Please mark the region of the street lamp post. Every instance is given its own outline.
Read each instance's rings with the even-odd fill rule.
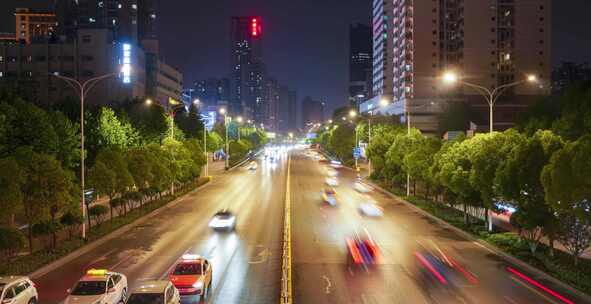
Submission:
[[[357,126],[355,126],[355,145],[357,151],[359,148],[359,143]],[[349,113],[349,117],[352,119],[353,119],[357,116],[357,112],[355,110],[351,110]],[[355,167],[357,171],[359,170],[358,163],[358,157],[354,157],[355,159]]]
[[[501,85],[496,87],[492,90],[484,86],[467,82],[460,79],[456,74],[451,72],[448,72],[443,75],[443,81],[450,84],[456,83],[460,83],[467,86],[472,88],[479,92],[485,99],[489,106],[489,132],[493,133],[494,127],[493,114],[494,110],[494,106],[497,100],[508,88],[516,86],[527,82],[532,83],[536,83],[537,79],[535,75],[531,74],[526,77],[525,79]]]
[[[209,176],[208,171],[208,165],[209,161],[208,160],[207,141],[207,128],[205,123],[203,123],[203,146],[206,163],[205,166],[204,174],[205,176]],[[193,105],[197,106],[195,107],[200,107],[201,103],[199,99],[195,99],[194,101],[193,99]]]
[[[225,148],[226,152],[225,159],[225,169],[228,170],[229,168],[229,161],[230,155],[229,150],[228,131],[228,118],[227,113],[225,108],[221,108],[219,111],[220,114],[224,116],[225,136]]]
[[[243,121],[243,118],[240,116],[238,116],[237,119],[238,127],[237,125],[238,141],[241,141],[241,129],[240,125]]]
[[[84,123],[84,106],[86,94],[100,81],[111,77],[117,75],[117,73],[111,73],[89,79],[81,83],[81,82],[76,79],[60,75],[55,73],[48,74],[64,81],[74,89],[74,91],[78,91],[80,95],[80,106],[81,110],[80,115],[81,137],[81,146],[80,150],[81,162],[81,190],[82,196],[81,200],[82,218],[81,230],[82,234],[82,239],[86,240],[86,228],[85,224],[86,212],[85,207],[86,203],[85,198],[85,148]],[[90,229],[90,224],[88,228]]]

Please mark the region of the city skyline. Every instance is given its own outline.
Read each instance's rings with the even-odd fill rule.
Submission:
[[[335,2],[318,3],[311,0],[286,3],[273,3],[261,0],[230,4],[230,0],[223,0],[206,3],[192,3],[182,0],[169,0],[166,5],[160,5],[158,31],[161,42],[161,54],[164,59],[182,72],[185,84],[210,77],[225,78],[230,64],[226,51],[218,52],[220,48],[228,51],[230,43],[228,36],[230,29],[229,18],[234,15],[258,15],[266,20],[265,58],[271,74],[282,83],[288,83],[299,91],[301,96],[309,95],[326,101],[328,109],[332,110],[347,103],[348,67],[348,35],[349,25],[358,22],[370,24],[372,3],[353,0],[339,1],[340,7],[334,8]],[[552,61],[553,67],[559,66],[562,61],[591,62],[591,54],[585,51],[591,47],[591,40],[579,38],[585,35],[585,29],[591,26],[591,20],[585,17],[585,12],[591,10],[591,3],[583,0],[571,0],[568,5],[558,5],[558,0],[553,0],[553,36]],[[3,15],[0,22],[1,32],[15,27],[11,17],[16,7],[47,8],[47,4],[32,0],[8,0],[0,2],[0,11]],[[178,37],[169,33],[179,33],[188,37],[182,43],[187,47],[177,47]],[[285,60],[289,54],[296,56],[297,60]],[[303,66],[320,67],[311,72]],[[307,15],[313,10],[317,14]],[[304,23],[301,16],[307,17]],[[573,18],[580,21],[572,22]]]

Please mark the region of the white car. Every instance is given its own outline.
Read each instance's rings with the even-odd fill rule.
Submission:
[[[10,276],[6,277],[0,277],[0,303],[5,304],[36,304],[38,301],[38,294],[34,284],[28,277],[22,276]]]
[[[362,183],[358,181],[354,183],[354,189],[359,192],[362,193],[366,193],[370,192],[370,188]]]
[[[327,172],[327,176],[331,177],[335,177],[338,176],[338,172],[336,170],[332,169],[328,169]]]
[[[215,230],[227,230],[231,231],[235,230],[236,224],[236,217],[231,212],[226,210],[222,210],[217,212],[209,222],[209,227]]]
[[[113,272],[103,269],[90,269],[76,284],[73,288],[68,290],[69,296],[65,299],[64,304],[117,304],[126,303],[128,294],[128,284],[126,276],[120,273]]]
[[[341,168],[343,167],[341,162],[336,160],[331,160],[330,162],[330,166],[334,168]]]
[[[364,203],[361,203],[358,208],[359,212],[363,215],[371,217],[379,217],[383,216],[383,212],[382,208],[378,206],[375,202],[368,202]]]
[[[157,281],[144,281],[138,286],[133,289],[129,297],[127,304],[180,304],[181,298],[178,289],[168,280],[161,280]]]
[[[339,185],[338,181],[337,179],[333,177],[328,177],[330,178],[326,178],[325,182],[328,186],[335,187]]]
[[[248,167],[248,170],[254,171],[257,170],[258,166],[256,162],[254,162],[254,161],[250,163]]]

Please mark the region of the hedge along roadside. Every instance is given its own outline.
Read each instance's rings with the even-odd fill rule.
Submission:
[[[199,190],[207,185],[213,179],[210,177],[204,177],[199,179],[196,183],[172,195],[167,195],[130,211],[125,217],[116,217],[111,220],[107,220],[103,223],[92,230],[87,234],[88,240],[87,244],[78,238],[61,242],[55,249],[51,250],[38,251],[30,255],[18,257],[5,265],[0,266],[0,275],[27,275],[34,278],[50,271],[87,252],[113,238],[121,235],[143,221],[146,220],[164,210],[164,206],[171,205],[178,201],[177,199],[193,191]]]

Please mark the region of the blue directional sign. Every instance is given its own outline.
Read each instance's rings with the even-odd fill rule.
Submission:
[[[359,159],[361,155],[361,149],[359,147],[355,147],[354,149],[353,147],[353,155],[355,159]]]
[[[206,128],[209,132],[211,132],[215,124],[217,116],[217,112],[215,111],[208,111],[206,112],[202,112],[201,114],[201,118]]]

